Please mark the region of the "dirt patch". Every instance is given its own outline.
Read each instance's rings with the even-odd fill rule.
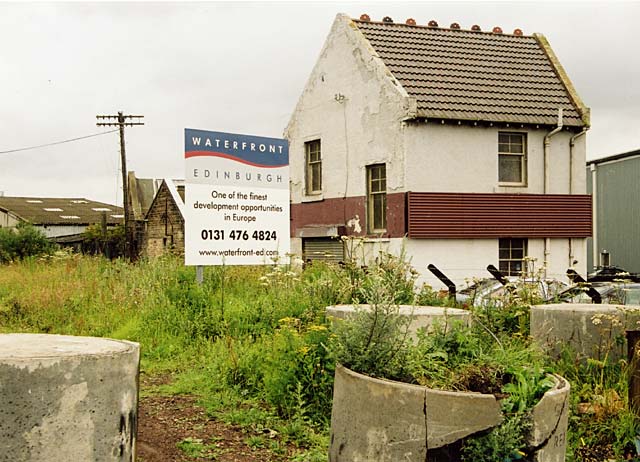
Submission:
[[[285,454],[280,456],[267,449],[258,447],[250,447],[246,442],[252,436],[239,427],[228,425],[209,416],[193,396],[177,395],[170,396],[160,395],[153,395],[140,397],[139,408],[138,435],[136,444],[137,462],[183,462],[206,461],[231,462],[271,462],[286,461],[294,451],[293,447],[284,447]],[[144,385],[166,383],[167,378],[144,378],[141,384],[144,390]]]

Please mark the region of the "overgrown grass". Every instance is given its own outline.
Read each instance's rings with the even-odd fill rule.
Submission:
[[[319,460],[316,454],[326,452],[334,367],[326,347],[330,333],[324,315],[325,306],[343,301],[337,272],[318,264],[301,274],[284,267],[223,267],[207,268],[203,285],[196,284],[194,269],[183,266],[179,260],[171,257],[134,264],[76,255],[64,255],[60,258],[30,259],[0,267],[0,332],[42,332],[56,334],[99,336],[132,340],[141,343],[143,372],[150,373],[172,372],[176,380],[166,390],[199,395],[209,411],[230,422],[273,428],[284,442],[294,443],[310,453],[304,460]]]
[[[132,264],[95,257],[61,255],[40,259],[32,258],[0,267],[0,332],[40,332],[130,339],[142,345],[142,371],[151,374],[171,373],[174,379],[163,392],[197,394],[210,414],[224,421],[245,427],[252,436],[268,430],[278,435],[276,443],[255,437],[247,440],[248,445],[269,447],[275,454],[282,450],[281,444],[292,444],[301,448],[292,460],[303,462],[326,461],[335,357],[340,351],[339,337],[351,338],[351,367],[381,367],[380,376],[395,368],[397,377],[436,387],[464,389],[479,376],[489,388],[494,377],[498,393],[504,393],[497,381],[507,376],[515,399],[505,401],[514,417],[502,430],[510,437],[518,437],[508,426],[520,426],[515,408],[543,391],[537,388],[547,371],[554,371],[571,381],[573,414],[570,421],[569,459],[586,461],[585,448],[609,447],[621,459],[632,452],[638,428],[636,417],[626,410],[626,363],[576,363],[568,353],[562,361],[543,366],[538,352],[529,348],[527,307],[518,302],[474,309],[477,330],[471,335],[462,330],[446,329],[439,335],[423,337],[411,352],[379,348],[381,342],[398,340],[391,331],[382,332],[380,338],[358,337],[348,330],[334,332],[323,314],[327,305],[363,302],[389,306],[398,303],[448,304],[427,287],[415,294],[415,274],[407,263],[382,256],[375,267],[365,268],[350,264],[340,267],[316,263],[299,272],[285,266],[261,267],[207,267],[203,285],[195,284],[195,268],[184,267],[181,261],[171,257]],[[498,432],[478,443],[478,448],[506,448],[505,437]],[[207,451],[206,442],[183,441],[185,451]],[[389,327],[403,329],[401,320]],[[513,448],[522,443],[514,440]]]

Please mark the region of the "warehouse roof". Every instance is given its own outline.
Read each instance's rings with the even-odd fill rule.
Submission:
[[[49,225],[72,224],[87,225],[101,223],[102,215],[106,214],[107,224],[114,224],[123,223],[124,213],[121,207],[82,198],[52,198],[30,197],[10,197],[0,196],[0,209],[12,213],[22,219],[36,225]]]
[[[635,150],[627,152],[608,156],[592,160],[587,162],[588,166],[593,164],[597,165],[599,164],[611,162],[628,158],[640,156],[640,149]]]
[[[480,31],[478,26],[473,26],[472,30],[464,30],[454,23],[448,28],[440,28],[434,20],[427,25],[417,25],[411,19],[405,24],[392,22],[388,17],[381,22],[374,22],[365,15],[353,22],[389,70],[410,96],[415,97],[417,104],[417,117],[445,119],[549,125],[556,125],[558,118],[558,109],[563,108],[563,125],[579,127],[589,125],[589,109],[585,107],[543,35],[524,36],[520,29],[506,35],[497,27],[491,32]]]

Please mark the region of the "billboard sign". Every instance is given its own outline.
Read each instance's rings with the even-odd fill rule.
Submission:
[[[283,261],[290,249],[289,228],[289,166],[288,141],[281,139],[190,129],[185,129],[185,265],[246,265],[271,264],[275,258]]]

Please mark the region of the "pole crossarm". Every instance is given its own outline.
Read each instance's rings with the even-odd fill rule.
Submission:
[[[96,126],[110,127],[115,126],[119,127],[120,137],[120,147],[122,174],[123,194],[123,201],[125,228],[125,255],[131,262],[136,258],[136,252],[134,248],[134,232],[132,224],[130,197],[127,172],[125,146],[124,128],[127,126],[139,126],[145,123],[138,121],[145,117],[142,115],[124,115],[121,111],[116,115],[97,115],[96,120],[106,120],[109,122],[97,122]]]

